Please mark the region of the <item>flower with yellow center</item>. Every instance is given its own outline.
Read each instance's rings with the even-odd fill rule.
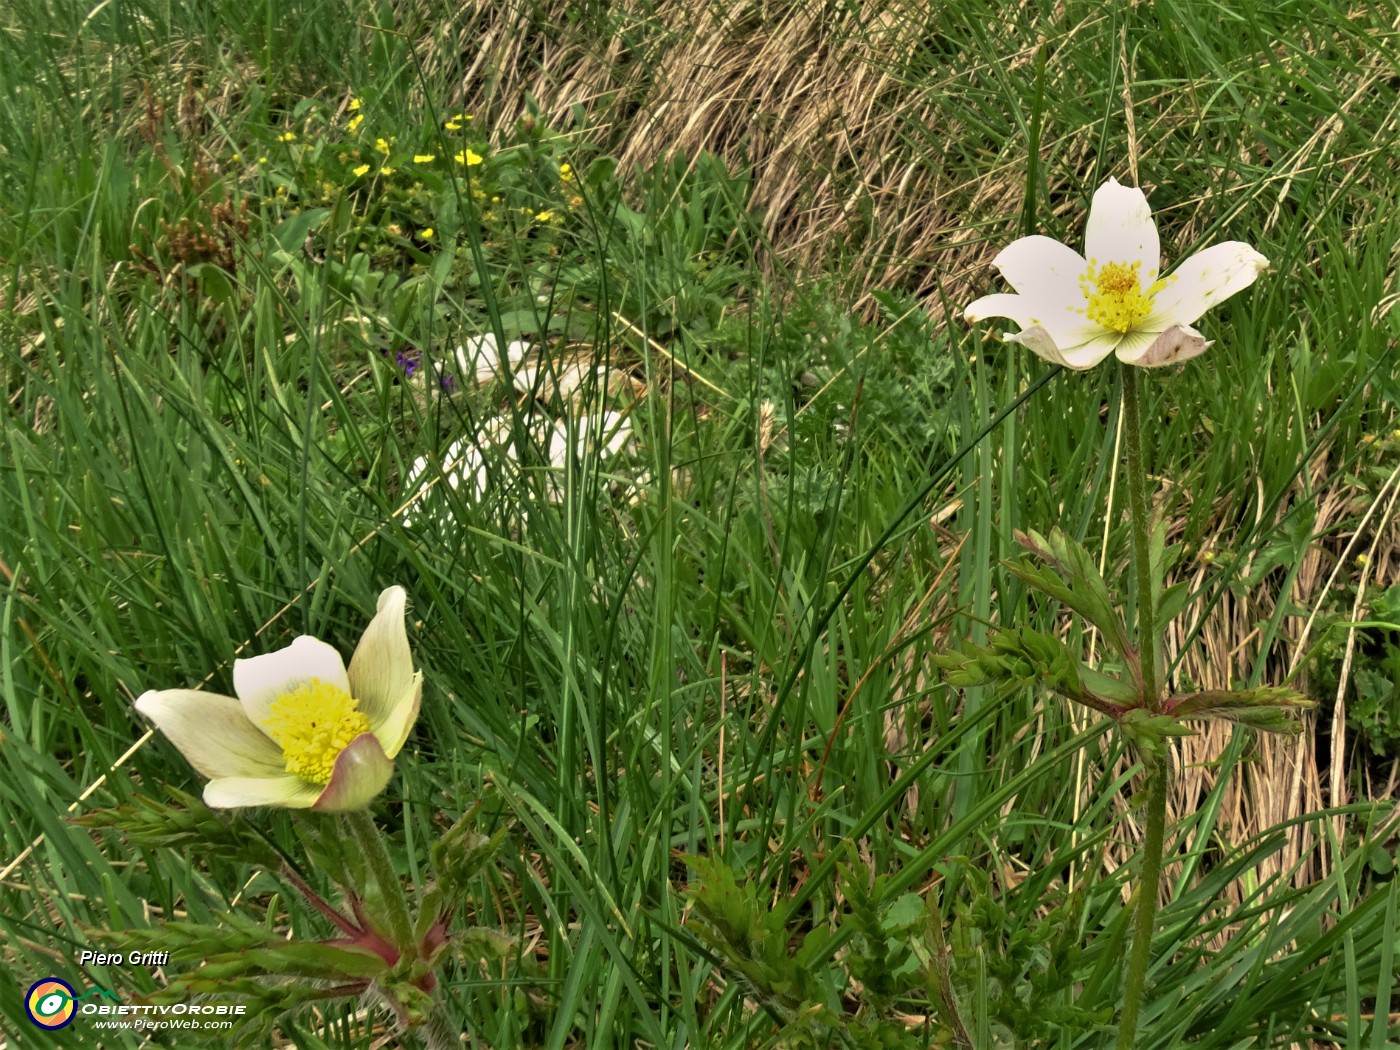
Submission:
[[[436,159],[435,155],[429,154],[415,154],[413,158],[413,162],[419,164],[425,164],[432,163]]]
[[[363,113],[357,113],[347,123],[348,132],[356,133],[363,123],[365,118]]]
[[[280,135],[279,135],[277,140],[282,143],[288,143],[296,141],[297,137],[296,133],[292,131],[287,131]]]
[[[352,169],[352,174],[356,177],[362,177],[371,170],[371,166],[368,164],[361,164]]]
[[[348,104],[348,109],[353,112],[361,109],[362,104],[361,99],[357,98],[351,98]]]
[[[311,636],[301,636],[279,652],[233,662],[235,698],[186,689],[147,691],[136,702],[137,710],[152,720],[199,772],[210,779],[204,790],[205,803],[216,809],[264,805],[332,812],[364,808],[382,791],[419,712],[422,672],[414,672],[404,622],[407,594],[397,585],[380,593],[376,614],[352,656],[348,670],[335,648]]]
[[[469,148],[454,155],[454,160],[459,164],[463,164],[467,166],[476,166],[483,163],[483,157]]]
[[[1004,340],[1021,343],[1046,360],[1077,370],[1091,368],[1112,353],[1125,363],[1148,367],[1178,363],[1199,355],[1211,344],[1191,325],[1210,308],[1253,283],[1269,261],[1243,242],[1223,242],[1187,258],[1166,278],[1159,278],[1159,237],[1144,193],[1111,179],[1094,194],[1086,231],[1085,257],[1050,237],[1033,236],[1014,241],[994,259],[994,265],[1018,294],[992,294],[976,300],[963,311],[969,323],[992,317],[1009,318],[1022,330],[1004,335]]]

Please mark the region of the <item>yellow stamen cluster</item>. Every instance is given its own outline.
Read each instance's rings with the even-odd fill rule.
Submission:
[[[1155,283],[1145,294],[1142,290],[1139,274],[1140,262],[1130,264],[1108,263],[1096,269],[1092,261],[1080,280],[1080,286],[1087,300],[1086,317],[1106,328],[1123,334],[1131,331],[1152,312],[1153,296],[1162,288],[1162,282]]]
[[[344,689],[319,679],[313,679],[279,696],[269,705],[268,715],[262,726],[283,751],[286,771],[312,783],[323,785],[329,783],[337,757],[356,737],[371,730],[369,720],[359,709],[358,702]]]

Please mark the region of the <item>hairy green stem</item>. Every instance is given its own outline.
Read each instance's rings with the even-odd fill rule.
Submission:
[[[1159,712],[1161,701],[1158,678],[1154,591],[1149,552],[1150,523],[1146,488],[1147,480],[1142,451],[1142,434],[1136,372],[1134,366],[1121,363],[1124,426],[1134,567],[1138,589],[1137,638],[1141,659],[1143,693],[1152,712]]]
[[[1165,835],[1165,815],[1169,776],[1169,763],[1165,756],[1148,758],[1148,801],[1146,834],[1142,849],[1138,886],[1133,897],[1133,939],[1125,973],[1124,1000],[1116,1046],[1118,1050],[1132,1050],[1135,1044],[1138,1018],[1144,995],[1161,874]],[[1142,451],[1142,431],[1136,373],[1132,365],[1121,365],[1124,423],[1133,552],[1138,589],[1137,638],[1141,659],[1143,694],[1150,711],[1159,712],[1161,701],[1158,676],[1154,589],[1149,551],[1150,522],[1147,509],[1146,474]]]
[[[383,837],[369,811],[365,809],[348,811],[346,817],[352,836],[363,857],[378,891],[389,933],[395,946],[406,955],[416,951],[412,924],[403,885],[395,872]]]
[[[1168,766],[1164,759],[1155,763],[1149,772],[1146,834],[1142,850],[1142,865],[1134,897],[1133,939],[1125,976],[1124,1000],[1116,1046],[1117,1050],[1130,1050],[1134,1046],[1138,1019],[1145,989],[1147,971],[1151,960],[1151,943],[1158,898],[1164,845]]]

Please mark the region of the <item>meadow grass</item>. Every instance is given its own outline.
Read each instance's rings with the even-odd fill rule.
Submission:
[[[1001,567],[1019,529],[1066,529],[1126,580],[1128,548],[1115,370],[1061,373],[961,322],[960,308],[998,283],[986,260],[1014,236],[1037,230],[1077,244],[1091,191],[1110,175],[1148,187],[1169,263],[1214,240],[1246,239],[1273,262],[1268,275],[1205,319],[1207,356],[1145,377],[1148,467],[1190,597],[1166,638],[1169,679],[1208,687],[1293,681],[1320,702],[1298,739],[1262,739],[1215,726],[1182,743],[1168,829],[1170,895],[1159,918],[1139,1046],[1393,1046],[1400,1035],[1393,992],[1400,898],[1394,879],[1396,752],[1379,730],[1400,712],[1380,681],[1394,652],[1384,628],[1348,629],[1395,580],[1396,415],[1398,31],[1389,5],[1280,2],[1241,11],[1193,1],[1130,6],[945,4],[510,5],[499,9],[314,0],[85,4],[15,0],[0,17],[0,376],[7,403],[0,474],[0,796],[3,800],[0,1020],[13,1046],[59,1045],[24,1019],[22,991],[47,973],[140,995],[161,982],[143,969],[77,967],[99,932],[242,914],[310,939],[331,934],[311,908],[247,865],[134,845],[69,818],[200,780],[131,707],[146,688],[231,688],[231,661],[313,633],[348,651],[385,585],[409,589],[411,644],[426,681],[422,716],[379,808],[406,881],[422,884],[430,844],[464,812],[506,838],[462,910],[512,939],[502,956],[462,948],[445,973],[444,998],[471,1046],[957,1045],[939,996],[956,996],[972,1046],[1111,1046],[1129,924],[1123,894],[1139,834],[1134,761],[1091,719],[1036,691],[949,690],[929,658],[993,625],[1033,625],[1096,646]],[[687,856],[722,862],[750,910],[759,968],[698,929]],[[484,334],[541,348],[528,395],[499,380],[474,390],[451,351]],[[285,1045],[367,1047],[386,1019],[354,1003],[282,1019]],[[635,440],[620,455],[551,457],[549,426],[598,435],[600,407],[626,412]],[[948,987],[889,993],[925,941],[946,961]],[[463,435],[483,457],[481,494],[434,464]],[[282,851],[300,852],[298,826],[283,812],[249,818]],[[847,1022],[833,1026],[805,1011],[799,972]],[[419,502],[405,479],[420,455],[434,484]],[[98,1045],[78,1021],[62,1045]]]

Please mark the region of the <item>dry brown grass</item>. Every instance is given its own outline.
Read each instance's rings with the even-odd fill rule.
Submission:
[[[752,0],[726,5],[665,4],[652,8],[632,0],[626,18],[637,30],[588,43],[585,34],[565,35],[524,4],[466,9],[449,23],[439,23],[425,49],[427,68],[463,66],[460,105],[485,112],[488,125],[502,132],[524,114],[526,93],[536,99],[549,120],[563,126],[580,105],[590,121],[590,136],[617,157],[624,172],[646,167],[675,152],[692,159],[704,150],[751,174],[751,200],[777,261],[800,272],[838,255],[854,278],[845,295],[858,311],[873,288],[902,288],[929,299],[932,307],[977,259],[956,251],[976,234],[968,216],[1013,214],[1020,204],[1024,154],[1002,167],[1007,177],[966,178],[966,157],[940,166],[937,143],[978,140],[945,103],[949,83],[975,88],[993,72],[968,53],[941,54],[938,73],[911,84],[905,72],[916,50],[940,46],[929,5],[909,0],[868,0],[847,7]],[[1037,28],[1007,23],[1011,66],[1029,64],[1040,37]],[[986,153],[1000,156],[1014,133],[987,138]],[[1073,165],[1086,159],[1082,144],[1076,156],[1061,156],[1059,163]],[[997,114],[998,131],[1013,131],[1008,114]]]

